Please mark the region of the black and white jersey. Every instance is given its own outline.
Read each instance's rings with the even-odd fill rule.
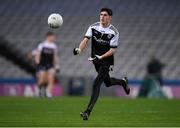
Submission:
[[[92,44],[91,57],[95,58],[95,55],[102,55],[108,51],[111,49],[109,48],[117,48],[118,46],[119,33],[117,29],[112,25],[111,24],[107,27],[105,28],[99,23],[101,22],[97,22],[93,24],[88,28],[88,29],[84,37],[91,38],[92,42]],[[111,56],[103,59],[99,62],[102,63],[107,64],[114,65],[114,57],[113,55]]]
[[[57,54],[57,47],[55,43],[51,43],[47,41],[44,42],[40,43],[38,47],[38,51],[40,51],[40,62],[39,64],[43,66],[48,66],[46,65],[52,66],[54,65],[53,61],[54,63],[54,55]]]

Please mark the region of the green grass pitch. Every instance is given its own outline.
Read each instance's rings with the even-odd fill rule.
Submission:
[[[0,97],[0,126],[79,126],[125,126],[180,126],[180,100],[154,99],[133,99],[114,97],[100,97],[88,121],[83,121],[80,117],[79,112],[84,110],[89,100],[89,97],[58,97],[51,99],[32,98],[14,97]]]

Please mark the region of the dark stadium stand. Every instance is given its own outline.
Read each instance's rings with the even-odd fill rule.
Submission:
[[[68,76],[73,76],[72,72],[76,74],[76,76],[94,76],[95,72],[92,68],[92,66],[87,59],[90,53],[89,47],[84,54],[79,57],[72,56],[72,50],[75,46],[77,47],[88,27],[91,23],[98,21],[98,15],[100,7],[108,6],[114,10],[113,24],[117,27],[120,33],[120,37],[119,48],[115,56],[116,57],[115,68],[113,75],[118,76],[122,76],[126,75],[132,79],[142,79],[146,72],[146,65],[153,54],[158,57],[166,66],[163,72],[164,79],[180,79],[180,45],[179,41],[180,25],[179,19],[180,1],[178,0],[121,0],[117,1],[107,0],[100,1],[92,0],[77,0],[72,2],[71,0],[38,0],[34,1],[30,0],[8,0],[1,0],[0,5],[0,29],[1,27],[0,35],[4,36],[11,44],[14,44],[26,54],[35,48],[39,42],[43,40],[45,33],[50,29],[47,24],[47,16],[53,12],[61,13],[64,19],[64,24],[60,29],[54,30],[58,35],[58,43],[61,62],[60,60],[61,68],[61,74]],[[0,64],[6,63],[0,70],[0,76],[7,77],[13,76],[13,73],[17,66],[0,57]],[[24,77],[29,77],[29,75],[22,70],[18,69],[19,76]]]

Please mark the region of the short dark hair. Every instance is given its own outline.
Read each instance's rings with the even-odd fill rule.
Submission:
[[[111,15],[112,17],[113,13],[112,9],[108,8],[101,8],[100,12],[106,11],[110,17]]]
[[[46,36],[49,36],[56,35],[52,32],[50,31],[46,33]]]

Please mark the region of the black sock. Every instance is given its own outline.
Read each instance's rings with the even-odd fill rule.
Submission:
[[[41,92],[42,86],[38,85],[39,91],[39,97],[43,96],[42,95],[42,90]]]
[[[42,97],[46,97],[46,84],[42,83],[44,84],[38,85],[39,89],[39,96]]]
[[[112,87],[114,85],[123,85],[124,84],[124,80],[115,78],[110,78]]]
[[[43,84],[41,89],[42,91],[42,96],[45,97],[46,97],[46,88],[45,84]]]

